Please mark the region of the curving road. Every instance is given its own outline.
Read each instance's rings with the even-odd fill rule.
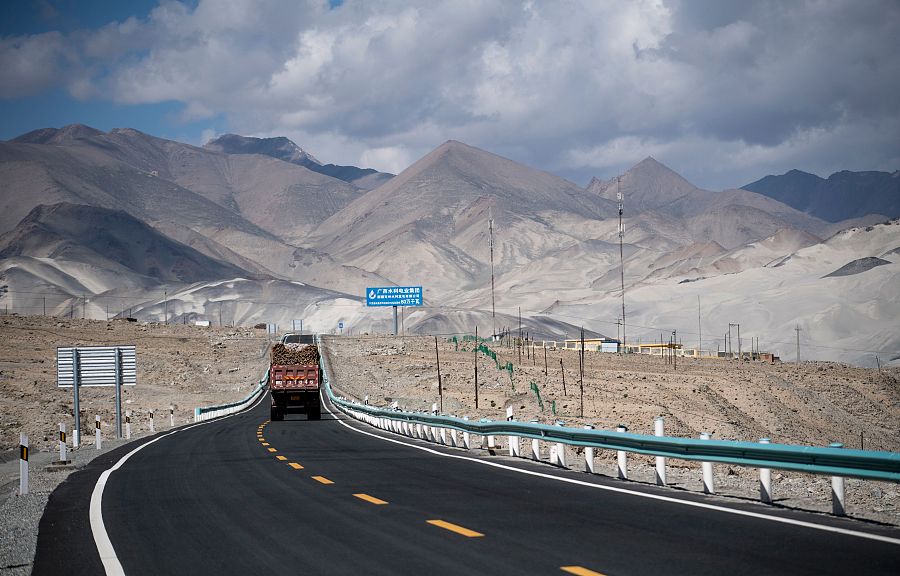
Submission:
[[[185,427],[146,446],[110,475],[102,499],[102,520],[126,575],[192,574],[539,574],[625,575],[644,574],[900,574],[900,531],[844,520],[644,486],[502,457],[481,458],[472,452],[443,448],[381,432],[325,411],[321,421],[306,421],[303,415],[289,415],[285,421],[269,422],[266,400],[251,410],[222,420]],[[74,474],[53,493],[41,523],[33,574],[103,574],[88,515],[89,501],[100,473],[136,446],[130,445],[95,460],[85,471]],[[881,540],[839,531],[863,530]],[[760,513],[800,524],[759,518]],[[802,523],[813,523],[837,530],[810,528]]]

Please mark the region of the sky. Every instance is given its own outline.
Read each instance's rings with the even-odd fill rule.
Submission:
[[[838,170],[900,170],[900,3],[893,0],[740,1],[720,0],[544,1],[482,0],[374,1],[358,0],[250,0],[147,1],[36,0],[0,3],[0,139],[9,139],[34,129],[80,123],[106,130],[122,126],[197,145],[226,132],[258,137],[287,136],[323,162],[362,166],[397,173],[448,139],[458,140],[586,185],[592,176],[608,180],[650,155],[707,190],[733,188],[796,168],[825,177]]]

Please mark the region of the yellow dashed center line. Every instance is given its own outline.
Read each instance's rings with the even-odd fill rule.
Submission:
[[[288,465],[297,470],[303,469],[303,466],[298,463],[292,462],[288,464]]]
[[[579,576],[605,576],[598,572],[590,570],[586,568],[579,566],[563,566],[559,568],[565,572]]]
[[[270,452],[276,452],[278,451],[274,448],[269,447],[269,448],[266,449]]]
[[[322,476],[314,476],[311,478],[323,484],[333,484],[334,482]]]
[[[468,537],[483,537],[484,534],[441,520],[427,520],[427,523],[456,533]]]
[[[388,502],[372,496],[362,493],[357,493],[352,495],[362,500],[378,505],[384,505],[388,504]]]
[[[284,461],[288,459],[285,456],[279,455],[275,458],[281,461]]]
[[[263,437],[259,437],[259,441],[261,442],[265,442],[265,438]]]

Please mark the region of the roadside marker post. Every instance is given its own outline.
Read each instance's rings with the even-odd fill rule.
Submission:
[[[702,472],[703,490],[705,494],[715,494],[714,482],[713,467],[711,462],[705,461],[701,463]],[[709,440],[711,435],[705,431],[700,434],[700,440]]]
[[[556,444],[556,454],[558,465],[563,468],[567,468],[566,462],[565,445],[560,442]],[[565,426],[563,421],[557,421],[555,425],[561,427]]]
[[[126,435],[126,439],[131,440],[131,410],[126,411],[125,422]]]
[[[666,486],[666,457],[656,456],[656,484],[660,486]],[[654,435],[658,437],[664,436],[664,420],[662,416],[655,418],[654,425]]]
[[[154,417],[154,413],[152,407],[149,411],[149,419],[150,433],[155,432]]]
[[[169,405],[171,406],[169,407],[170,413],[170,427],[174,427],[175,425],[174,412],[174,406]]]
[[[60,462],[66,463],[67,459],[66,430],[65,423],[59,423],[59,446]]]
[[[589,446],[585,448],[585,472],[592,474],[594,473],[594,448]],[[594,426],[589,424],[584,425],[584,429],[594,429]]]
[[[28,494],[29,476],[28,462],[29,452],[29,444],[27,435],[23,433],[20,433],[20,479],[19,494],[24,495]]]
[[[466,450],[471,450],[471,437],[470,432],[464,430],[463,435],[463,443]],[[464,422],[469,420],[469,416],[464,416],[463,418]]]
[[[764,503],[772,503],[771,470],[767,468],[759,468],[760,500]],[[769,444],[770,440],[767,438],[761,438],[758,443],[765,444]]]
[[[627,472],[627,452],[623,450],[619,450],[617,453],[617,477],[623,480],[627,480],[628,477]],[[619,424],[615,430],[619,433],[627,433],[627,426]]]
[[[846,514],[845,507],[845,487],[844,478],[839,476],[832,476],[831,479],[832,497],[833,513],[836,516],[843,516]],[[843,444],[839,443],[832,443],[829,447],[836,448],[843,448]]]
[[[95,447],[98,451],[102,449],[101,424],[100,416],[96,414],[95,419]]]

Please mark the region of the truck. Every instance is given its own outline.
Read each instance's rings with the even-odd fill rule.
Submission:
[[[283,420],[286,413],[306,413],[308,420],[319,420],[321,416],[319,355],[314,336],[301,334],[285,334],[278,343],[272,347],[269,374],[269,387],[271,399],[270,419],[274,421]]]

